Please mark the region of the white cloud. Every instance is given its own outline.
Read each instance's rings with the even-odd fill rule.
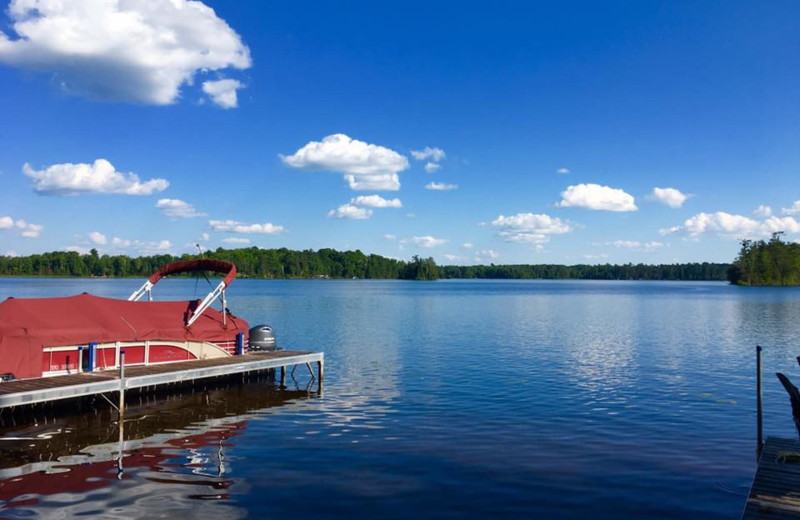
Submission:
[[[800,232],[800,223],[791,217],[777,217],[773,216],[766,219],[762,224],[762,234],[767,235],[777,232],[794,233]]]
[[[154,244],[154,250],[157,251],[165,251],[169,249],[172,245],[170,241],[168,240],[162,240],[159,242]]]
[[[447,191],[459,189],[457,184],[449,184],[445,183],[431,182],[424,187],[428,190],[441,191]]]
[[[209,224],[214,231],[223,232],[262,234],[278,234],[284,231],[284,227],[268,223],[261,224],[257,223],[251,224],[228,219],[229,220],[210,220]]]
[[[436,238],[432,236],[415,236],[408,240],[418,246],[427,248],[431,248],[445,244],[447,241],[446,239],[442,239]]]
[[[119,249],[132,249],[141,254],[159,254],[167,252],[172,248],[172,243],[168,240],[145,242],[137,240],[123,239],[117,237],[113,237],[111,243],[112,247]]]
[[[347,219],[369,219],[373,214],[373,210],[368,208],[402,208],[403,206],[399,198],[390,199],[386,199],[378,195],[370,195],[368,196],[358,196],[351,199],[350,203],[344,204],[335,209],[328,212],[328,218]]]
[[[23,173],[34,180],[34,190],[38,193],[45,195],[60,196],[76,196],[82,194],[106,194],[149,195],[155,192],[164,190],[169,186],[169,182],[163,179],[152,179],[143,183],[135,173],[119,173],[110,162],[104,159],[96,159],[93,164],[81,163],[74,164],[70,163],[54,164],[42,170],[35,170],[27,162],[23,167]]]
[[[206,216],[206,214],[196,211],[193,205],[178,199],[159,199],[155,206],[155,207],[163,212],[165,216],[176,218],[189,218]]]
[[[424,169],[425,167],[426,172],[430,173],[434,173],[440,169],[442,165],[433,162],[429,162],[425,165]]]
[[[229,237],[221,240],[223,243],[237,245],[247,245],[251,242],[249,238],[239,237]]]
[[[672,226],[668,228],[663,228],[658,231],[662,236],[672,235],[677,233],[681,231],[683,227],[679,226]]]
[[[29,223],[24,220],[15,220],[8,216],[0,217],[0,230],[16,230],[25,238],[38,238],[44,228],[42,225]]]
[[[795,215],[800,214],[800,200],[796,200],[791,207],[787,208],[782,208],[781,212],[785,215]]]
[[[500,215],[492,222],[492,226],[501,228],[499,235],[506,241],[519,243],[542,244],[550,240],[549,235],[569,233],[573,230],[568,223],[558,218],[554,218],[544,214],[521,213],[507,217]]]
[[[90,232],[88,236],[90,241],[94,244],[99,245],[106,245],[108,241],[106,236],[100,232],[94,231]]]
[[[668,246],[668,244],[656,241],[651,241],[643,243],[642,249],[646,251],[652,251],[663,248]]]
[[[370,175],[366,176],[346,175],[344,177],[351,189],[355,191],[396,191],[400,189],[400,183],[398,174],[382,174],[380,175]]]
[[[203,92],[207,94],[215,104],[225,109],[236,108],[238,105],[237,92],[243,85],[239,81],[231,79],[220,79],[222,80],[208,81],[203,82],[202,87]]]
[[[204,233],[201,234],[201,239],[204,241],[209,241],[210,237],[210,235],[209,234],[204,232]]]
[[[477,251],[475,259],[478,262],[489,260],[495,260],[500,257],[499,253],[498,253],[490,249],[485,250]]]
[[[664,243],[656,241],[644,242],[625,240],[615,240],[617,241],[603,243],[607,246],[613,246],[619,248],[624,248],[648,252],[654,251],[665,247]]]
[[[449,254],[444,254],[443,256],[447,261],[452,262],[465,262],[469,259],[466,257],[457,255]]]
[[[180,0],[12,0],[8,10],[17,39],[0,32],[0,61],[11,65],[54,74],[56,82],[65,92],[96,99],[162,105],[174,103],[180,96],[180,87],[192,83],[196,74],[232,68],[245,69],[251,66],[249,50],[236,32],[209,7],[200,1]]]
[[[756,216],[763,217],[768,217],[772,215],[772,209],[770,206],[764,205],[759,205],[759,207],[753,212]]]
[[[744,216],[731,214],[724,212],[717,212],[713,213],[700,213],[686,220],[682,226],[676,226],[660,231],[662,235],[672,234],[682,232],[694,237],[707,233],[712,233],[733,238],[751,238],[766,237],[775,232],[800,233],[800,223],[790,216],[782,217],[773,216],[761,221],[755,220]]]
[[[473,249],[474,247],[475,246],[471,243],[463,243],[462,246],[462,248],[469,250]]]
[[[385,240],[393,241],[397,239],[396,235],[392,234],[385,234],[384,237]]]
[[[328,211],[328,218],[347,219],[358,219],[356,220],[368,219],[372,216],[373,210],[366,208],[356,206],[352,204],[343,204],[336,209]]]
[[[404,244],[408,244],[409,242],[418,246],[430,248],[443,245],[448,241],[442,238],[436,238],[428,235],[426,236],[405,238],[400,241],[400,245],[402,250]]]
[[[575,207],[596,210],[600,210],[620,212],[633,211],[637,210],[634,197],[622,190],[596,184],[577,184],[579,185],[568,186],[566,190],[561,193],[562,199],[556,206],[561,207]]]
[[[712,214],[706,213],[700,213],[686,220],[684,223],[683,229],[690,235],[696,235],[707,232],[716,232],[722,234],[737,235],[741,234],[746,236],[758,234],[760,227],[760,223],[752,219],[738,215],[734,215],[724,212],[717,212]]]
[[[655,187],[649,198],[662,203],[672,208],[680,208],[685,201],[689,198],[689,195],[684,194],[678,190],[673,188],[663,188]]]
[[[442,149],[434,147],[432,148],[427,146],[422,150],[412,150],[411,154],[415,159],[419,160],[423,160],[430,159],[434,162],[438,162],[445,158],[446,158],[446,153]]]
[[[285,164],[293,168],[307,170],[322,170],[342,173],[352,190],[397,190],[401,187],[398,173],[410,167],[407,158],[390,149],[351,138],[343,133],[326,136],[321,142],[311,141],[290,156],[278,155]]]
[[[5,254],[5,256],[12,258],[18,256],[16,252],[13,250],[8,250]]]
[[[15,227],[20,231],[21,235],[25,238],[38,238],[40,234],[44,227],[41,225],[29,223],[23,220],[17,220],[15,223]]]
[[[556,173],[563,175],[569,174],[570,172],[570,170],[566,168],[560,168],[556,170]]]
[[[637,241],[618,240],[613,242],[606,242],[605,245],[612,245],[619,248],[636,248],[640,247],[641,243]]]
[[[402,208],[403,206],[399,198],[389,199],[385,199],[378,195],[371,195],[367,196],[359,196],[352,198],[350,204],[367,207],[380,208]]]

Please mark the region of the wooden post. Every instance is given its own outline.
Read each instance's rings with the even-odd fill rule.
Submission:
[[[323,381],[324,377],[324,364],[322,360],[321,360],[317,362],[318,374],[319,381],[320,383]]]
[[[286,375],[286,366],[281,366],[280,369],[281,369],[280,374],[280,385],[282,388],[285,387]]]
[[[757,383],[757,459],[760,457],[763,446],[763,406],[762,402],[763,398],[762,385],[762,347],[757,345],[756,349],[757,365],[756,369]]]
[[[125,359],[125,350],[121,350],[120,353],[119,380],[120,380],[119,403],[118,410],[119,408],[119,420],[121,424],[123,420],[124,411],[125,395],[125,381],[124,377]]]

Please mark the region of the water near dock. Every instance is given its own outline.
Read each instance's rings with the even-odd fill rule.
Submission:
[[[782,371],[800,383],[800,368],[794,358],[800,353],[800,289],[735,288],[717,283],[530,281],[443,281],[431,283],[352,280],[267,281],[238,280],[227,297],[230,309],[253,324],[270,323],[284,348],[325,351],[325,394],[316,393],[306,370],[299,370],[283,392],[268,380],[134,403],[124,430],[124,458],[117,458],[119,431],[109,410],[50,419],[20,428],[6,424],[0,431],[0,517],[19,518],[85,515],[113,518],[150,518],[158,514],[191,518],[656,518],[739,518],[755,471],[755,344],[764,345],[765,430],[770,436],[795,437],[788,398],[772,373]],[[81,293],[126,297],[138,284],[137,280],[0,279],[0,298]],[[162,282],[155,297],[189,297],[206,292],[207,282],[181,279]]]

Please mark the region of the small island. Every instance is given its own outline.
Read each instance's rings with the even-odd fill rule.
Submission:
[[[795,286],[800,285],[800,244],[795,242],[784,242],[782,238],[783,232],[775,232],[769,241],[759,240],[743,240],[741,249],[738,256],[728,270],[728,279],[732,284],[747,286]]]

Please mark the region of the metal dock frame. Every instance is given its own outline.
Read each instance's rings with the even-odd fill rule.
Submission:
[[[141,366],[128,366],[119,372],[113,370],[43,378],[11,381],[0,383],[0,409],[83,397],[146,387],[156,387],[169,384],[281,368],[281,386],[285,386],[286,367],[305,364],[311,373],[312,378],[316,378],[321,386],[324,375],[324,352],[284,351],[275,352],[251,353],[242,356]],[[311,363],[317,363],[317,375],[312,368]]]

